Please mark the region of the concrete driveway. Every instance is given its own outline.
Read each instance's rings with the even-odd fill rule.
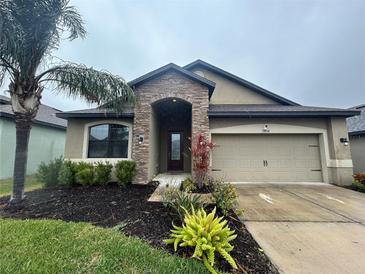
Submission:
[[[247,228],[272,261],[282,273],[365,273],[365,194],[360,193],[327,184],[319,185],[276,185],[270,184],[256,185],[243,185],[237,186],[240,207],[245,210],[243,218]]]

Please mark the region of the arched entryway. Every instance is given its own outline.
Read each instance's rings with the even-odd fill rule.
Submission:
[[[154,174],[169,172],[191,172],[191,160],[190,141],[192,126],[192,107],[190,103],[179,98],[165,98],[155,102],[151,105],[152,109],[150,132],[150,167]]]

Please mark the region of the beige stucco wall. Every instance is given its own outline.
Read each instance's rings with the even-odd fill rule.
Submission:
[[[354,173],[356,173],[365,172],[365,136],[352,136],[350,139],[352,157],[353,161],[354,169]]]
[[[345,185],[351,183],[351,176],[353,172],[350,146],[345,146],[340,142],[340,138],[348,138],[345,120],[341,118],[255,118],[248,119],[246,118],[212,118],[210,121],[210,134],[230,133],[235,134],[241,133],[252,134],[318,134],[320,143],[321,161],[323,172],[323,178],[325,182],[341,185]],[[162,172],[166,169],[167,141],[167,135],[163,134],[165,126],[161,125],[158,131],[159,125],[157,117],[152,113],[149,135],[150,153],[150,161],[148,162],[149,172],[149,176],[153,177],[158,171]],[[84,156],[85,143],[84,136],[87,129],[86,125],[97,122],[103,123],[103,120],[97,119],[70,119],[68,123],[66,142],[65,157],[73,159],[82,159]],[[365,155],[365,139],[361,139],[358,143],[352,141],[354,159],[359,156]],[[190,158],[186,158],[184,164],[186,171],[190,171]],[[117,121],[132,124],[133,119],[117,119]],[[268,125],[271,133],[263,133],[263,129],[264,125]],[[189,154],[188,146],[185,146],[185,153]],[[356,169],[357,172],[365,170]]]
[[[335,183],[339,185],[346,185],[351,184],[353,171],[353,166],[352,161],[351,150],[350,146],[344,146],[344,144],[340,142],[340,138],[345,138],[349,139],[346,124],[346,120],[343,118],[332,118],[327,120],[327,125],[329,141],[329,148],[331,161],[329,167],[330,176]]]
[[[199,71],[204,72],[204,77],[216,83],[216,87],[210,100],[210,104],[278,104],[277,102],[269,98],[259,94],[244,87],[238,84],[219,75],[207,70],[198,68],[193,70],[194,72]]]
[[[89,124],[95,125],[95,123],[100,123],[100,124],[104,123],[121,122],[127,124],[131,126],[130,130],[132,130],[133,119],[74,119],[69,119],[68,124],[66,136],[65,154],[65,158],[72,159],[86,159],[85,154],[86,156],[86,150],[87,142],[84,137],[87,135],[88,129]],[[130,139],[130,144],[132,141]]]
[[[210,120],[210,134],[225,134],[229,133],[234,134],[317,134],[319,137],[323,175],[324,182],[342,185],[347,185],[351,183],[352,165],[350,150],[350,146],[344,146],[340,141],[341,136],[347,138],[347,131],[344,118],[333,118],[331,119],[321,118],[253,118],[249,119],[245,118],[215,118]],[[268,133],[263,132],[264,125],[268,125],[270,132]]]

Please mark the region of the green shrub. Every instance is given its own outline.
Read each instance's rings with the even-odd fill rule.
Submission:
[[[355,180],[356,181],[353,181],[351,186],[349,187],[353,190],[361,192],[365,192],[365,186],[364,184],[359,182]]]
[[[58,185],[59,184],[59,180],[58,179],[60,171],[64,161],[62,156],[56,158],[48,163],[46,163],[42,162],[38,167],[36,176],[39,181],[43,183],[47,187],[53,187]]]
[[[89,185],[93,184],[93,170],[94,168],[92,164],[84,162],[74,162],[67,160],[66,160],[62,166],[62,167],[60,171],[59,178],[60,184],[71,186],[78,184],[85,185]],[[92,175],[87,178],[87,173],[91,173],[89,172],[92,171]],[[84,170],[88,169],[88,171],[83,172],[85,171]]]
[[[218,209],[220,209],[225,216],[229,215],[229,211],[235,209],[237,202],[237,194],[236,189],[233,185],[229,183],[215,182],[214,185],[214,190],[212,193],[213,200],[215,203]]]
[[[94,168],[94,184],[99,185],[105,185],[109,183],[111,179],[111,174],[113,166],[113,165],[108,162],[102,163],[103,162],[98,162]]]
[[[125,160],[127,161],[119,161],[115,166],[115,175],[118,181],[118,184],[121,186],[126,186],[130,183],[131,183],[134,176],[136,172],[136,163],[133,161],[129,161]]]
[[[184,191],[190,193],[196,191],[197,188],[195,184],[192,180],[192,179],[188,177],[189,178],[187,178],[182,181],[181,188]]]
[[[89,168],[87,167],[80,170],[75,174],[76,182],[84,186],[89,185],[93,185],[94,183],[94,172],[93,168]]]
[[[111,177],[112,167],[113,167],[110,163],[106,162],[107,163],[98,162],[95,167],[93,164],[85,162],[73,162],[66,160],[63,164],[61,168],[59,176],[59,180],[60,184],[71,186],[78,184],[85,185],[106,185],[110,181]]]
[[[202,200],[200,195],[186,193],[175,188],[167,188],[162,196],[162,201],[164,206],[172,210],[174,214],[178,216],[182,221],[187,210],[190,214],[193,210],[197,210],[206,206]]]
[[[234,230],[231,230],[227,225],[227,221],[223,220],[223,217],[217,218],[215,215],[216,209],[214,208],[212,212],[207,215],[203,208],[198,210],[199,211],[192,210],[192,214],[187,212],[184,218],[184,222],[182,228],[174,225],[171,231],[171,238],[163,241],[167,244],[173,244],[175,252],[177,251],[178,247],[194,248],[194,252],[192,256],[203,260],[204,264],[211,273],[216,273],[214,268],[215,260],[215,252],[218,252],[234,269],[238,269],[235,261],[228,252],[233,251],[233,247],[229,242],[237,237]]]
[[[91,169],[95,168],[94,167],[93,164],[85,162],[79,161],[81,162],[76,162],[73,168],[76,175],[77,172],[78,174],[78,172],[88,168]]]
[[[72,162],[69,160],[65,160],[63,163],[59,173],[58,180],[61,185],[72,186],[76,184],[76,183],[75,175],[76,163]]]

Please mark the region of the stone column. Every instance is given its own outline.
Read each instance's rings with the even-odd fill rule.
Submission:
[[[133,136],[132,157],[136,163],[137,172],[135,177],[133,183],[145,184],[148,183],[148,172],[149,150],[149,139],[151,112],[151,106],[148,102],[141,100],[143,101],[138,101],[135,107],[134,121],[133,132]],[[143,143],[139,144],[139,137],[143,137]]]

